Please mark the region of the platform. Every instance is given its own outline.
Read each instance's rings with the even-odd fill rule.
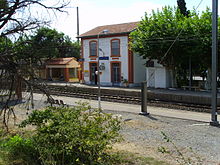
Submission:
[[[172,102],[188,103],[193,104],[207,105],[211,105],[211,91],[191,91],[180,89],[176,89],[172,88],[168,89],[160,89],[148,88],[148,92],[147,95],[148,99],[158,100]],[[134,88],[114,87],[107,87],[101,86],[101,92],[102,94],[123,95],[134,97],[140,97],[141,88]],[[77,83],[69,83],[51,82],[47,82],[48,85],[57,86],[64,86],[81,88],[83,90],[90,91],[95,93],[98,87],[93,85],[88,85]],[[218,105],[220,105],[220,94],[218,94]]]

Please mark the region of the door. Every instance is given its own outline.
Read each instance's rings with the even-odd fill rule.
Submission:
[[[113,86],[120,86],[121,80],[121,68],[120,63],[112,63],[112,67],[111,65],[112,71],[111,73],[112,81]]]
[[[149,69],[148,74],[149,72],[148,81],[149,85],[147,86],[151,87],[155,87],[155,69]]]
[[[97,71],[97,63],[90,63],[90,80],[91,84],[93,84],[97,85],[97,76],[95,72]]]

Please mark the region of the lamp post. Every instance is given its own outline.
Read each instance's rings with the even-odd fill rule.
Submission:
[[[98,62],[97,66],[98,64],[97,68],[98,74],[97,73],[98,77],[98,108],[101,109],[101,94],[100,85],[101,87],[100,80],[100,58],[99,60],[100,56],[99,53],[100,49],[99,46],[99,42],[100,34],[104,34],[108,33],[108,30],[106,29],[98,33],[97,40],[97,47],[98,49],[97,53],[98,59],[97,64]]]
[[[217,119],[217,76],[218,52],[218,16],[218,0],[212,0],[212,105],[212,109],[211,120],[210,125],[217,126],[219,126],[219,123]]]

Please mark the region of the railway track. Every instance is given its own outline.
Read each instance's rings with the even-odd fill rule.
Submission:
[[[74,87],[62,86],[47,86],[48,92],[52,95],[63,96],[81,98],[86,99],[97,100],[97,90],[90,91],[85,88]],[[206,105],[190,104],[186,103],[174,102],[168,102],[164,100],[150,99],[147,104],[151,106],[170,108],[182,110],[194,111],[201,112],[210,112],[210,106]],[[101,100],[104,101],[115,102],[131,104],[141,104],[141,93],[135,97],[123,94],[118,94],[116,95],[112,94],[108,94],[105,92],[101,92]],[[41,91],[35,89],[34,92],[37,93],[41,93]],[[220,110],[220,107],[217,108]]]

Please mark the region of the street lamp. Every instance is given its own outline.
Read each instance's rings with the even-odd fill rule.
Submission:
[[[211,120],[210,125],[217,126],[219,126],[219,123],[217,119],[217,78],[218,54],[218,18],[218,0],[213,0],[212,3],[212,109]]]
[[[98,108],[101,109],[101,98],[100,83],[100,61],[99,57],[100,59],[99,50],[100,52],[99,44],[99,40],[100,34],[104,34],[108,33],[108,30],[106,29],[98,33],[97,40],[97,44],[98,52],[97,50],[98,61],[98,65],[97,63],[98,66],[97,68],[98,72],[97,76],[98,74]]]

